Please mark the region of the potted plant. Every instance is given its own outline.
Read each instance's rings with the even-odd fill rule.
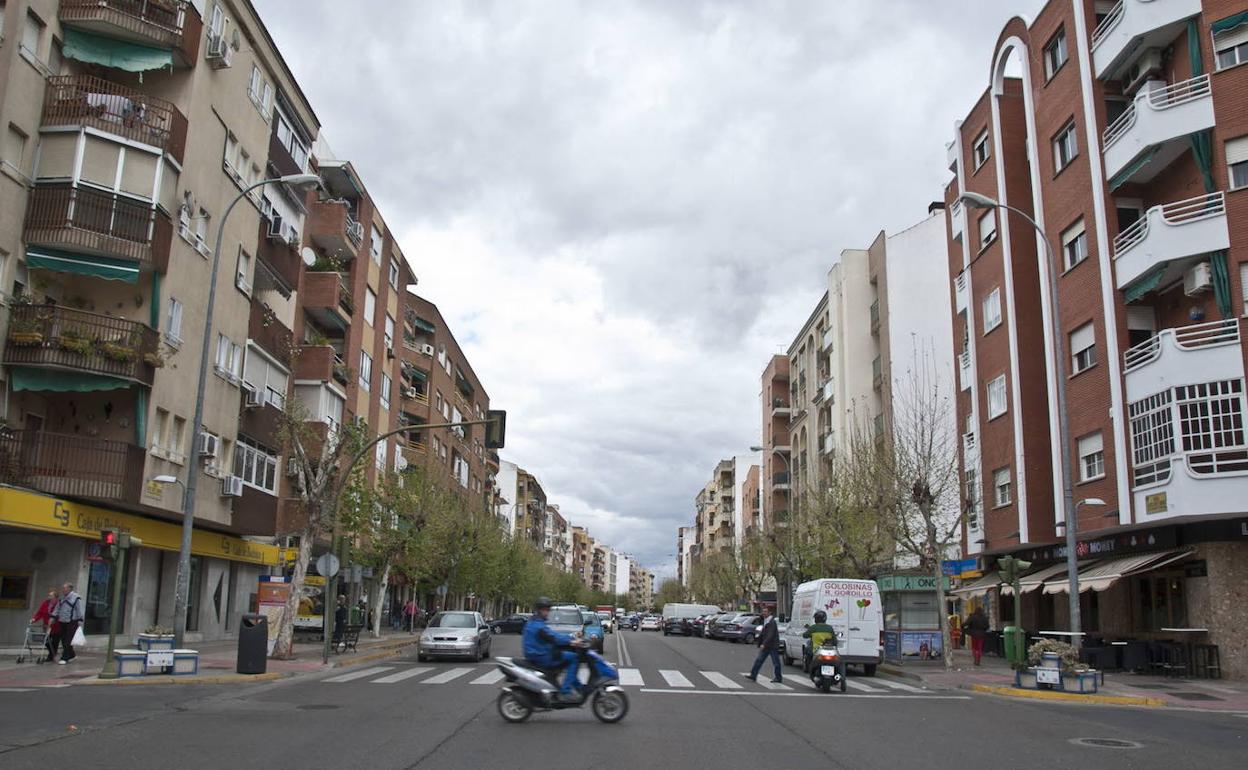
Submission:
[[[105,342],[100,344],[100,350],[103,356],[110,360],[122,363],[133,362],[138,357],[138,353],[134,348],[118,342]]]
[[[165,364],[167,360],[161,351],[159,349],[148,352],[143,355],[143,360],[149,365],[155,368],[162,368]]]
[[[175,637],[172,628],[155,625],[147,628],[137,636],[136,646],[142,651],[156,650],[173,650]]]
[[[93,341],[81,331],[71,327],[61,331],[59,338],[59,345],[61,349],[84,356],[91,354],[94,346]]]

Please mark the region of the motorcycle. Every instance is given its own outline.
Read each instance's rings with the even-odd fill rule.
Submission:
[[[829,692],[833,686],[839,686],[840,692],[845,693],[847,688],[845,664],[840,661],[838,648],[833,644],[825,644],[813,652],[808,659],[808,672],[812,681],[821,692]]]
[[[562,670],[545,669],[524,659],[501,657],[495,659],[496,664],[507,679],[497,699],[498,711],[505,721],[516,723],[524,722],[536,711],[551,711],[582,707],[587,701],[595,717],[605,723],[617,723],[626,715],[629,705],[628,698],[619,683],[619,674],[602,656],[590,649],[579,649],[582,659],[588,663],[590,675],[588,680],[574,696],[566,699],[559,696],[559,679],[563,674]]]

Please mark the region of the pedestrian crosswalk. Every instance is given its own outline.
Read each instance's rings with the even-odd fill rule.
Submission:
[[[791,672],[778,684],[764,675],[751,682],[746,672],[731,673],[709,670],[685,671],[674,669],[645,670],[634,667],[617,668],[622,686],[648,692],[664,689],[679,692],[721,691],[725,693],[791,694],[798,695],[815,691],[815,684],[799,672]],[[398,664],[363,668],[327,678],[324,682],[337,684],[354,682],[378,685],[412,684],[417,686],[456,685],[495,685],[504,679],[504,673],[492,665],[447,667],[437,666],[403,666]],[[846,681],[849,691],[854,694],[899,697],[932,696],[933,692],[919,686],[884,677],[863,678],[850,676]]]

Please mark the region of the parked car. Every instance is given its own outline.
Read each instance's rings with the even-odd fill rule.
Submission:
[[[641,618],[639,622],[639,631],[645,631],[649,630],[654,631],[661,631],[661,621],[658,616],[648,615]]]
[[[707,613],[699,616],[691,621],[691,633],[696,636],[703,637],[705,634],[705,630],[707,622],[719,613]]]
[[[757,636],[762,620],[760,615],[739,615],[726,623],[720,624],[717,628],[718,638],[736,642],[744,642],[752,645]]]
[[[785,635],[789,626],[787,619],[777,623],[777,629],[779,637],[778,643],[779,645],[778,649],[782,657],[785,653],[787,648],[785,640]],[[761,625],[756,631],[761,633]]]
[[[437,612],[421,635],[418,643],[417,658],[421,662],[438,657],[467,657],[479,662],[482,658],[489,657],[492,638],[489,627],[480,613],[468,611]]]
[[[514,613],[503,618],[487,621],[493,633],[497,634],[508,633],[514,633],[518,634],[522,632],[525,624],[532,617],[532,613]]]
[[[705,637],[715,639],[719,638],[719,625],[730,622],[741,613],[738,612],[719,613],[707,621],[705,628]]]
[[[669,617],[664,621],[663,628],[663,632],[664,636],[675,634],[686,635],[691,635],[691,628],[689,619],[676,617]]]

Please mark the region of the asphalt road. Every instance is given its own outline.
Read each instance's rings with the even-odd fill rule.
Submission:
[[[392,768],[569,767],[731,767],[958,768],[999,765],[1011,768],[1241,768],[1248,753],[1248,717],[1192,711],[1136,709],[1017,701],[954,691],[925,691],[910,680],[852,676],[849,693],[821,694],[799,683],[800,672],[789,667],[783,689],[744,680],[755,650],[741,645],[645,632],[623,632],[608,637],[607,657],[620,664],[631,701],[630,714],[618,725],[600,725],[586,709],[536,715],[524,725],[505,724],[495,711],[496,669],[488,662],[417,663],[411,655],[348,669],[251,686],[84,686],[29,692],[0,692],[0,767],[10,770],[51,767],[216,769],[241,767]],[[494,637],[494,655],[519,654],[518,636]],[[1071,742],[1083,738],[1132,742],[1135,748],[1090,747]]]

